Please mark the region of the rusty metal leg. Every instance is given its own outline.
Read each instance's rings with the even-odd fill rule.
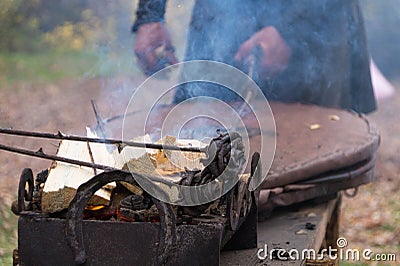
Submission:
[[[338,199],[338,200],[334,209],[330,220],[327,226],[325,241],[326,248],[330,247],[335,249],[339,248],[337,246],[337,240],[339,237],[339,221],[340,215],[341,199],[341,195],[339,192]]]
[[[254,200],[251,205],[251,209],[246,218],[246,219],[228,242],[224,246],[223,250],[238,250],[243,249],[256,248],[258,239],[257,238],[258,213],[257,205]],[[251,192],[252,196],[253,196],[254,192]]]
[[[160,264],[164,265],[167,263],[168,259],[176,246],[175,245],[177,240],[176,229],[176,218],[172,208],[169,204],[165,203],[153,198],[153,200],[158,210],[160,219],[160,225],[161,229],[160,236],[160,243],[158,253],[158,260]]]

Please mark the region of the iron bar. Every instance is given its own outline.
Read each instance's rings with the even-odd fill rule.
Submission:
[[[125,117],[135,115],[141,111],[133,111],[131,112],[130,112],[118,115],[113,116],[109,118],[106,118],[102,120],[103,124],[107,124],[115,120],[122,119]]]
[[[102,138],[105,139],[106,137],[106,135],[104,127],[103,119],[101,117],[96,104],[94,100],[92,98],[91,101],[92,108],[94,112],[97,123],[97,125],[96,130],[97,128]]]
[[[16,153],[34,157],[45,159],[53,160],[81,166],[86,167],[94,168],[107,171],[115,170],[119,170],[125,172],[129,172],[138,175],[138,173],[134,173],[129,171],[122,170],[114,167],[93,163],[68,158],[55,155],[46,154],[41,147],[38,151],[33,151],[25,149],[13,147],[1,144],[0,145],[0,150],[3,150]],[[150,180],[154,182],[159,182],[168,185],[174,184],[173,183],[161,177],[146,175],[141,174],[140,176]]]
[[[29,131],[17,130],[12,129],[0,128],[0,133],[4,134],[22,136],[38,138],[56,139],[63,140],[79,141],[97,143],[109,144],[113,144],[118,146],[118,148],[122,148],[125,146],[129,146],[143,148],[156,149],[163,150],[161,149],[170,150],[182,151],[195,152],[205,152],[205,149],[198,147],[182,147],[170,145],[157,144],[153,143],[145,143],[129,141],[125,141],[116,139],[104,139],[84,137],[82,136],[66,135],[59,131],[55,134],[51,133],[45,133]]]
[[[54,155],[47,154],[43,152],[42,148],[41,148],[37,151],[32,151],[30,150],[13,147],[8,146],[1,144],[0,145],[0,150],[3,150],[21,154],[40,158],[58,161],[77,165],[99,169],[104,170],[108,169],[112,169],[114,168],[104,165],[96,164],[78,160],[72,159],[67,158]]]
[[[97,125],[95,129],[96,133],[99,133],[102,139],[106,139],[107,138],[106,133],[104,126],[103,120],[102,118],[95,102],[92,98],[91,101],[91,103],[95,116],[97,123]],[[113,152],[113,148],[109,146],[106,146],[108,152],[111,153]]]

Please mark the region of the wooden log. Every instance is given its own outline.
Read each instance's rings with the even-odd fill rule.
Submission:
[[[146,152],[137,156],[132,156],[130,160],[123,166],[123,169],[137,173],[159,177],[178,183],[181,177],[180,173],[184,171],[186,167],[191,170],[196,169],[203,170],[203,166],[200,161],[201,158],[205,158],[205,154],[201,153],[187,151],[155,150],[147,149]],[[170,136],[166,136],[161,140],[156,143],[165,145],[184,146],[186,147],[190,145],[203,148],[207,145],[197,140],[178,140],[174,137]]]
[[[138,147],[127,146],[119,153],[117,145],[92,142],[88,142],[65,140],[61,140],[57,153],[57,156],[73,159],[85,162],[108,166],[111,168],[123,169],[139,173],[163,178],[175,182],[179,182],[180,178],[180,172],[184,171],[184,167],[202,169],[200,158],[205,156],[204,154],[195,152],[146,149]],[[67,208],[75,195],[79,186],[90,179],[95,175],[100,173],[104,170],[70,164],[63,162],[53,162],[49,175],[43,189],[42,198],[42,211],[52,213],[61,211]],[[111,193],[116,184],[111,183],[96,192],[94,196],[90,199],[89,204],[94,205],[110,205]],[[187,146],[190,144],[197,147],[206,145],[194,140],[178,141],[173,137],[168,136],[158,142],[167,145],[172,145]],[[151,138],[147,135],[132,140],[141,143],[147,143],[151,142]],[[87,136],[91,138],[99,137],[87,127]],[[134,193],[131,187],[126,187]]]
[[[97,174],[101,173],[103,170],[86,167],[60,162],[53,162],[52,166],[50,169],[48,177],[45,183],[42,195],[42,211],[52,213],[61,211],[67,208],[75,195],[78,188],[81,184],[87,181]],[[57,153],[57,156],[69,158],[91,163],[95,163],[109,166],[113,168],[120,163],[122,159],[115,145],[107,145],[100,143],[88,143],[78,141],[62,140],[61,139]],[[96,192],[94,196],[90,199],[89,204],[94,205],[109,205],[111,196],[111,190],[115,187],[115,183],[111,183]],[[96,137],[98,136],[87,127],[87,135],[90,137]],[[109,153],[108,149],[112,149],[112,153]]]

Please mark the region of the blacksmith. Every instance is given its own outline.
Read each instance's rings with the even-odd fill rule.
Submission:
[[[194,6],[188,36],[188,43],[184,60],[202,59],[220,61],[237,67],[247,73],[251,62],[255,65],[253,77],[269,100],[308,103],[353,110],[362,113],[368,113],[377,109],[371,82],[369,68],[369,56],[367,48],[363,20],[358,1],[354,0],[248,0],[196,0]],[[134,47],[141,68],[148,76],[161,68],[165,62],[172,64],[177,62],[164,18],[166,0],[140,0],[133,29],[137,36]],[[203,95],[217,97],[225,100],[233,97],[230,92],[214,85],[194,90],[189,86],[181,86],[175,96],[175,103],[191,97]],[[165,49],[164,58],[156,57],[156,49],[162,45]]]

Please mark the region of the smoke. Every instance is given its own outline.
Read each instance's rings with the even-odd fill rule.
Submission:
[[[400,1],[398,0],[377,1],[369,0],[365,0],[360,2],[362,8],[365,16],[365,22],[367,33],[368,44],[372,57],[378,66],[387,77],[393,80],[395,79],[399,79],[400,67],[400,46],[398,45],[400,42],[400,33],[397,26],[400,25]]]
[[[259,0],[251,1],[226,0],[216,1],[196,1],[193,10],[187,38],[187,47],[184,60],[214,60],[238,67],[245,73],[249,73],[249,68],[242,62],[235,61],[234,56],[243,43],[248,40],[265,27],[274,26],[291,49],[291,57],[287,68],[277,76],[272,78],[267,76],[256,68],[254,78],[269,100],[308,103],[354,110],[358,112],[369,112],[375,109],[375,105],[369,73],[369,56],[366,44],[362,15],[357,1],[346,1],[342,0],[328,1],[263,1]],[[201,86],[191,85],[182,87],[175,102],[198,95],[215,96],[216,93],[220,99],[232,99],[226,90],[212,86]],[[271,53],[279,52],[275,50],[266,50]],[[269,45],[267,41],[259,45]],[[261,60],[257,53],[256,59]]]
[[[215,1],[207,0],[199,1],[167,0],[166,19],[179,60],[215,60],[237,67],[247,74],[250,67],[234,60],[234,56],[242,44],[263,28],[269,26],[275,27],[290,47],[292,54],[287,69],[272,79],[264,76],[256,71],[252,76],[269,100],[277,101],[311,103],[325,106],[352,109],[359,112],[371,112],[375,107],[369,73],[369,55],[366,47],[362,16],[357,1],[336,0],[332,1],[266,1],[258,0],[250,1],[228,0]],[[106,8],[95,2],[89,1],[91,8],[106,19],[111,15],[116,35],[107,42],[99,43],[100,50],[104,55],[98,65],[99,68],[111,68],[130,77],[124,81],[112,77],[104,80],[101,98],[107,100],[111,111],[108,115],[113,115],[126,100],[126,95],[133,92],[143,79],[138,71],[132,50],[133,37],[128,31],[133,22],[138,0],[133,3],[133,7],[124,0],[106,2]],[[189,85],[179,86],[173,102],[177,103],[194,96],[209,96],[225,100],[235,99],[227,89],[217,85],[194,82]],[[114,59],[112,54],[123,54],[122,58]]]
[[[135,35],[131,33],[131,26],[135,19],[136,9],[138,4],[138,0],[132,1],[125,0],[111,1],[102,1],[88,0],[90,7],[103,22],[102,25],[106,26],[103,33],[94,46],[94,52],[98,55],[98,60],[96,65],[84,75],[84,78],[90,78],[95,77],[99,74],[104,77],[101,80],[101,88],[100,95],[93,95],[98,102],[99,108],[105,118],[123,114],[124,113],[130,99],[140,85],[146,78],[139,69],[133,49]],[[176,49],[176,53],[180,60],[183,60],[183,54],[185,50],[186,36],[189,21],[193,4],[192,0],[172,0],[168,2],[166,20],[169,27],[172,39]],[[108,137],[113,137],[120,138],[123,119],[117,119],[106,125]],[[146,98],[151,95],[145,95],[141,102],[130,111],[137,112],[137,116],[141,116],[140,111],[147,107],[148,102]],[[149,94],[158,94],[158,89],[168,84],[169,80],[160,80],[157,85]],[[167,101],[171,102],[172,96],[166,95]]]

